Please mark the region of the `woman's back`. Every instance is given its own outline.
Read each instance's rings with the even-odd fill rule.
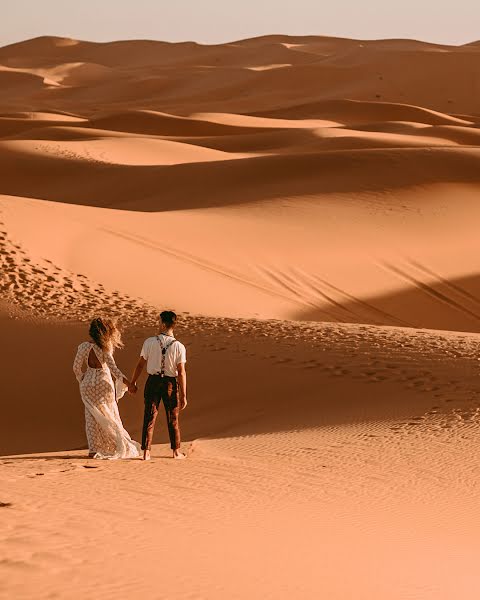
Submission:
[[[87,362],[88,367],[92,368],[99,369],[103,368],[104,363],[99,360],[99,356],[103,357],[103,351],[94,344],[92,344],[88,355]]]
[[[90,457],[101,458],[134,458],[140,455],[140,445],[131,439],[128,433],[124,428],[118,410],[117,402],[127,388],[129,382],[117,366],[113,358],[112,351],[115,346],[101,336],[97,335],[97,329],[102,325],[103,329],[108,329],[102,320],[97,319],[92,322],[90,334],[92,340],[83,342],[79,345],[74,361],[73,369],[80,385],[80,394],[85,407],[85,425]]]

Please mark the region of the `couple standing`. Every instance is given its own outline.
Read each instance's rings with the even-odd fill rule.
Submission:
[[[80,392],[85,408],[86,432],[90,458],[109,459],[137,458],[143,449],[143,460],[149,460],[155,422],[160,403],[164,403],[173,458],[182,459],[187,457],[180,450],[179,410],[186,408],[186,348],[173,336],[177,317],[173,311],[163,311],[160,315],[160,334],[144,341],[140,357],[131,380],[118,369],[113,357],[114,349],[122,346],[121,335],[113,320],[99,318],[92,320],[89,330],[90,341],[80,344],[74,362],[73,369],[80,386]],[[146,365],[148,375],[144,391],[145,407],[141,446],[133,440],[124,428],[119,414],[117,402],[127,390],[134,395],[137,391],[137,381]]]

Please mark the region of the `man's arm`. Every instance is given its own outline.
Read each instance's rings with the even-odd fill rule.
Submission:
[[[136,390],[136,385],[137,381],[140,376],[147,361],[142,357],[140,357],[135,368],[131,381],[131,385],[135,387]]]
[[[186,363],[179,363],[177,366],[178,375],[177,379],[180,391],[180,398],[179,396],[180,404],[180,409],[183,410],[187,405],[187,397],[186,393],[187,389],[186,366]]]

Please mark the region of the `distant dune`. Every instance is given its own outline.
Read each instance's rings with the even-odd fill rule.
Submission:
[[[178,43],[135,41],[96,43],[50,37],[36,38],[0,49],[0,82],[5,78],[2,90],[8,82],[8,94],[0,94],[1,104],[11,110],[16,105],[28,110],[42,106],[87,114],[114,109],[120,105],[183,114],[204,110],[251,113],[302,104],[344,99],[400,103],[451,113],[478,114],[478,43],[453,47],[406,40],[366,41],[316,37],[265,36],[261,38],[213,46],[207,46],[190,42]],[[319,108],[316,117],[322,116]]]

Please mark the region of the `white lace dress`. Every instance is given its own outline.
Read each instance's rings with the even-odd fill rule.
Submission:
[[[80,394],[85,407],[86,430],[89,452],[99,459],[117,459],[134,458],[140,456],[140,444],[132,440],[130,436],[123,426],[118,409],[117,400],[124,392],[123,375],[116,365],[112,355],[90,342],[85,342],[79,345],[73,366],[74,373],[80,385]],[[88,366],[88,358],[92,349],[101,365],[101,369]],[[112,375],[118,381],[116,386],[113,381]],[[82,371],[85,365],[87,371]]]

